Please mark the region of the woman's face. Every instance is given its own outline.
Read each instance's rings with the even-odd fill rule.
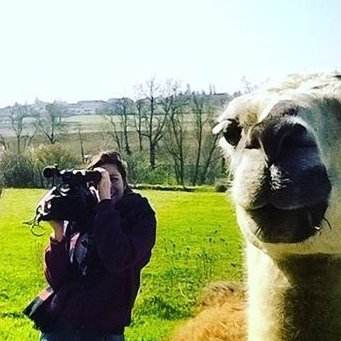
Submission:
[[[125,185],[121,174],[118,170],[116,166],[112,164],[105,164],[100,167],[104,169],[109,173],[109,175],[111,183],[111,199],[115,205],[118,201],[122,199],[125,188]]]

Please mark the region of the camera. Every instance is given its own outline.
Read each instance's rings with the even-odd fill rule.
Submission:
[[[98,183],[101,178],[101,173],[97,171],[91,170],[84,170],[86,169],[78,170],[59,170],[57,165],[52,166],[46,166],[43,170],[43,176],[46,178],[50,178],[55,176],[60,177],[64,184],[75,185],[81,185],[90,182]]]
[[[91,190],[91,186],[97,184],[101,178],[101,173],[93,170],[59,170],[57,165],[44,167],[43,176],[46,178],[52,178],[53,183],[58,182],[60,183],[52,187],[52,189],[48,192],[49,200],[49,204],[47,208],[39,204],[37,208],[38,221],[65,220],[76,223],[81,228],[86,230],[91,227],[95,214],[95,208],[97,201],[95,194]]]

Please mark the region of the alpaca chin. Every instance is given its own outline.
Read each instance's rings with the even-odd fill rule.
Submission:
[[[245,210],[239,205],[236,206],[237,217],[237,221],[241,231],[247,241],[252,245],[259,249],[263,253],[270,256],[274,259],[280,260],[290,255],[313,255],[320,254],[329,255],[332,257],[337,257],[341,256],[341,229],[338,228],[341,220],[341,211],[338,204],[341,199],[341,192],[335,188],[332,188],[329,198],[329,203],[319,229],[310,237],[300,242],[294,243],[274,243],[262,241],[254,232],[260,227],[257,224]]]

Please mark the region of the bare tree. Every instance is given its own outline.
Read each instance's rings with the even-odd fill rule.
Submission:
[[[134,103],[131,99],[127,98],[123,98],[118,101],[116,108],[116,111],[118,114],[120,118],[121,124],[121,129],[123,134],[124,150],[129,157],[132,153],[129,141],[128,134],[129,122],[129,118],[133,116],[134,111],[133,110]]]
[[[249,93],[258,88],[256,87],[258,86],[252,85],[252,84],[247,78],[246,76],[243,76],[241,80],[242,83],[244,87],[244,89],[243,93]]]
[[[30,131],[28,128],[25,132],[24,119],[34,115],[30,110],[27,105],[21,105],[16,103],[10,110],[10,118],[11,126],[14,131],[16,139],[17,147],[17,154],[20,155],[22,151],[22,147],[26,147],[27,141],[31,141],[36,131],[37,130]],[[24,143],[24,146],[21,145]]]
[[[27,133],[22,135],[22,141],[23,141],[22,145],[24,148],[25,149],[29,146],[30,146],[37,132],[37,128],[35,123],[31,124],[28,127]]]
[[[84,149],[84,139],[82,134],[81,129],[78,129],[78,137],[80,144],[80,150],[82,162],[85,163],[86,161],[86,159]]]
[[[122,131],[120,131],[118,127],[118,123],[116,122],[116,118],[113,112],[109,110],[106,110],[104,113],[103,112],[105,120],[111,125],[109,126],[112,128],[107,130],[107,134],[115,141],[117,146],[117,149],[121,154],[122,150]]]
[[[41,114],[39,119],[37,123],[37,127],[47,138],[51,144],[55,144],[58,139],[58,135],[65,129],[65,125],[62,122],[62,116],[65,114],[64,111],[56,101],[51,104],[47,104],[45,107],[45,113]]]
[[[9,148],[9,144],[6,140],[5,135],[4,137],[1,133],[0,136],[0,145],[1,145],[3,150],[8,150]]]
[[[212,103],[212,94],[209,95],[196,93],[192,92],[192,109],[194,116],[196,142],[197,144],[195,154],[195,161],[192,179],[192,185],[194,186],[200,183],[204,183],[209,170],[209,168],[213,161],[214,152],[216,148],[217,137],[212,135],[211,132],[215,115],[215,109]]]
[[[218,135],[215,135],[209,134],[206,142],[204,146],[205,146],[203,153],[204,153],[204,161],[199,179],[199,183],[201,184],[205,183],[207,177],[209,173],[210,169],[212,165],[218,164],[218,160],[222,158],[221,157],[215,153],[217,146]]]
[[[130,156],[132,153],[129,140],[129,133],[130,119],[134,114],[134,103],[132,99],[126,98],[122,98],[117,100],[114,104],[112,108],[108,108],[102,111],[102,113],[107,122],[109,122],[112,129],[107,134],[111,135],[116,142],[118,149],[120,152],[124,151],[127,156]]]
[[[195,119],[195,123],[196,131],[195,130],[197,144],[196,157],[195,159],[194,172],[192,180],[192,185],[196,185],[198,179],[199,167],[200,162],[202,145],[203,137],[203,128],[205,124],[204,109],[204,97],[197,94],[193,92],[192,97],[193,107],[193,111]]]
[[[144,99],[139,99],[135,101],[135,106],[136,110],[134,116],[134,121],[135,129],[138,135],[139,149],[140,153],[143,149],[143,124],[142,125],[143,118],[145,115],[144,111],[145,109],[145,104],[143,100]]]
[[[144,84],[146,85],[140,85],[139,90],[140,95],[144,101],[146,110],[143,112],[142,121],[143,131],[140,133],[147,138],[149,146],[149,161],[151,169],[155,169],[156,163],[156,149],[159,142],[162,138],[164,134],[164,128],[167,117],[167,114],[159,112],[159,100],[162,93],[161,86],[155,80],[155,78],[153,78]]]
[[[167,128],[167,138],[166,149],[172,158],[177,182],[185,188],[185,174],[186,152],[185,140],[187,131],[184,117],[188,100],[186,96],[178,94],[178,85],[174,83],[172,95],[165,97],[161,102],[161,104],[166,116],[168,117],[166,126]]]

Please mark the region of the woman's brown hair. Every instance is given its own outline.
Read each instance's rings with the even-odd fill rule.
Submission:
[[[127,193],[132,191],[128,184],[127,175],[127,164],[121,157],[120,153],[115,151],[103,151],[99,153],[90,158],[90,159],[87,165],[87,169],[93,170],[94,168],[99,167],[100,167],[105,164],[109,164],[113,165],[117,167],[117,169],[121,175],[126,188]]]

